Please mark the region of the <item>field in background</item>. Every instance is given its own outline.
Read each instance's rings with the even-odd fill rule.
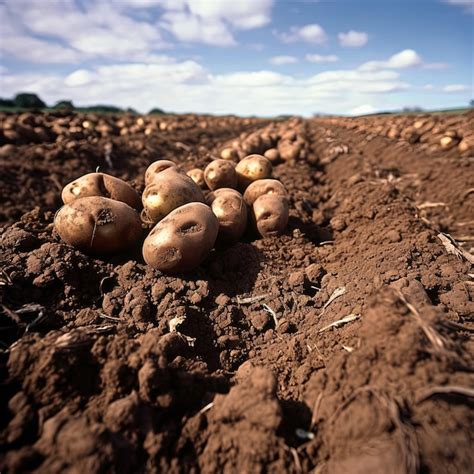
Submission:
[[[434,113],[300,119],[273,122],[267,119],[188,115],[166,116],[137,116],[122,114],[2,114],[0,138],[1,255],[0,260],[0,404],[4,409],[0,418],[0,471],[61,473],[72,469],[87,472],[285,472],[290,474],[348,472],[371,466],[374,472],[469,472],[474,462],[471,443],[473,342],[474,150],[474,112],[464,113]],[[291,219],[285,235],[261,240],[249,235],[239,244],[216,249],[194,273],[169,278],[145,265],[139,248],[123,256],[102,259],[90,257],[61,242],[52,225],[63,185],[97,168],[127,181],[142,193],[145,168],[156,159],[170,159],[186,170],[205,166],[229,146],[238,154],[262,153],[270,146],[279,149],[282,159],[272,172],[288,189]]]

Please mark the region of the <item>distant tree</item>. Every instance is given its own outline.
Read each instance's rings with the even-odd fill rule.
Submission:
[[[74,108],[73,102],[69,100],[60,100],[62,101],[58,101],[53,107],[55,109],[64,109],[73,110]]]
[[[154,114],[158,115],[165,114],[165,113],[162,109],[158,108],[154,108],[150,110],[148,114],[150,114],[148,115]]]
[[[128,107],[125,111],[128,113],[136,115],[137,114],[139,113],[134,109],[130,107]]]
[[[124,111],[120,108],[115,106],[98,104],[99,105],[95,105],[86,107],[82,107],[80,110],[88,112],[94,112],[101,113],[103,112],[116,113]]]
[[[23,108],[45,108],[46,104],[34,93],[20,93],[15,96],[14,101],[15,106]]]
[[[469,104],[471,108],[474,108],[474,99],[471,99]]]
[[[11,99],[0,98],[0,106],[5,107],[14,107],[15,105],[14,101]]]
[[[424,109],[418,106],[407,106],[402,109],[402,112],[407,113],[419,113],[424,111]]]

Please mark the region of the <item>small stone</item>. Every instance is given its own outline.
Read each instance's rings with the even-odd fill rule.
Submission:
[[[313,263],[315,264],[311,264],[305,268],[305,273],[308,280],[312,283],[319,283],[321,279],[324,275],[324,271],[323,267],[319,264]]]
[[[221,294],[216,297],[215,302],[218,306],[225,306],[229,304],[230,299],[227,295],[223,294]]]
[[[269,325],[271,318],[270,314],[266,312],[261,312],[257,313],[254,313],[251,317],[251,323],[254,328],[259,331],[261,331],[267,327]]]
[[[391,230],[386,233],[386,240],[392,243],[400,242],[402,240],[399,232],[395,230]]]
[[[332,228],[333,229],[337,231],[341,231],[345,229],[347,226],[344,217],[338,216],[331,219],[330,224]]]
[[[293,288],[302,287],[304,284],[305,277],[303,271],[298,271],[290,274],[288,281],[289,285]]]

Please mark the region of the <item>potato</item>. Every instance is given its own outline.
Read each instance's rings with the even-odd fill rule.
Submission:
[[[202,203],[193,202],[182,206],[173,211],[156,225],[145,240],[143,247],[143,257],[147,264],[165,273],[178,273],[192,270],[204,260],[214,246],[219,231],[219,223],[209,206]]]
[[[207,165],[204,171],[204,178],[206,183],[210,190],[214,190],[220,188],[236,188],[237,184],[237,176],[234,165],[229,161],[221,159],[216,159]]]
[[[230,243],[237,242],[241,237],[245,231],[247,224],[247,207],[241,194],[236,190],[229,188],[221,188],[209,194],[207,201],[219,222],[219,240]]]
[[[220,154],[221,158],[221,159],[233,161],[236,161],[238,157],[237,152],[234,148],[231,147],[227,147],[222,150]]]
[[[79,198],[95,196],[107,197],[114,200],[123,202],[136,209],[141,209],[141,200],[138,194],[129,184],[122,180],[104,173],[90,173],[82,176],[64,187],[61,196],[64,203],[68,204]]]
[[[234,167],[238,177],[238,186],[241,191],[245,190],[249,184],[259,179],[263,179],[271,177],[272,170],[272,166],[270,161],[262,155],[254,154],[245,157]]]
[[[144,208],[144,213],[147,219],[155,223],[159,221],[175,209],[185,204],[192,202],[204,202],[205,198],[201,190],[191,178],[179,170],[175,166],[163,171],[154,177],[153,182],[146,187],[142,196],[142,200]]]
[[[266,151],[265,150],[264,156],[273,164],[275,164],[279,162],[280,160],[280,154],[277,148],[271,148]]]
[[[175,163],[169,160],[158,160],[149,165],[145,173],[145,186],[151,183],[157,175],[166,169],[177,166]]]
[[[63,206],[57,213],[54,220],[54,226],[63,241],[83,251],[98,254],[112,254],[132,247],[140,238],[142,231],[140,219],[136,211],[125,203],[104,197],[98,196],[92,196],[77,199]]]
[[[286,198],[275,194],[264,194],[256,199],[253,205],[253,217],[257,231],[262,237],[267,237],[279,235],[284,231],[287,225],[289,216],[288,202]]]
[[[186,173],[201,189],[207,189],[206,183],[204,179],[204,171],[198,168],[195,168],[190,170]]]
[[[246,204],[252,206],[256,199],[263,195],[271,194],[275,194],[287,198],[287,193],[285,188],[281,182],[275,179],[263,179],[255,181],[249,185],[245,192],[243,197]]]

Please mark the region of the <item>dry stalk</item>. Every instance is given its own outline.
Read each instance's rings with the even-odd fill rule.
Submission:
[[[293,457],[295,464],[296,469],[299,473],[303,472],[301,464],[298,453],[296,449],[291,447],[289,448],[285,446],[291,453]]]
[[[200,410],[199,410],[198,414],[201,415],[205,413],[211,409],[214,406],[214,402],[210,402]]]
[[[102,318],[105,319],[119,322],[120,320],[121,322],[121,318],[110,316],[107,315],[101,312],[97,311],[97,313],[101,319]]]
[[[465,199],[469,194],[474,193],[474,188],[469,188],[469,189],[465,191],[462,195],[462,199]]]
[[[244,304],[251,304],[255,302],[260,301],[264,299],[269,296],[271,295],[267,293],[268,294],[259,295],[257,296],[240,299],[241,298],[237,297],[237,302],[239,305]]]
[[[465,250],[461,248],[453,238],[448,234],[443,233],[439,233],[437,236],[445,248],[447,252],[454,255],[460,259],[464,259],[470,263],[474,265],[474,256]]]
[[[318,416],[323,396],[323,392],[320,392],[314,403],[312,412],[311,421],[310,425],[309,430],[312,431],[316,423],[317,416]]]
[[[359,318],[360,315],[354,314],[349,314],[341,319],[329,324],[318,331],[320,333],[327,330],[328,329],[334,327],[338,327],[353,321]]]
[[[327,308],[334,300],[343,295],[346,293],[346,288],[344,287],[337,287],[333,292],[326,303],[324,304],[323,309],[323,310]]]
[[[430,387],[422,391],[418,396],[416,401],[421,402],[435,395],[450,394],[454,394],[464,396],[470,398],[474,398],[474,389],[468,387],[453,385],[448,385],[444,386],[436,386]]]
[[[278,325],[278,320],[275,311],[266,304],[261,305],[263,306],[264,310],[270,314],[272,317],[276,328]]]
[[[423,319],[416,308],[410,303],[406,299],[402,292],[397,288],[396,292],[399,298],[407,308],[423,331],[428,340],[430,341],[434,348],[437,353],[445,354],[448,352],[445,347],[445,341],[443,337],[428,323]]]
[[[447,204],[443,202],[431,202],[427,201],[416,206],[419,210],[427,209],[431,208],[442,207],[447,206]]]

